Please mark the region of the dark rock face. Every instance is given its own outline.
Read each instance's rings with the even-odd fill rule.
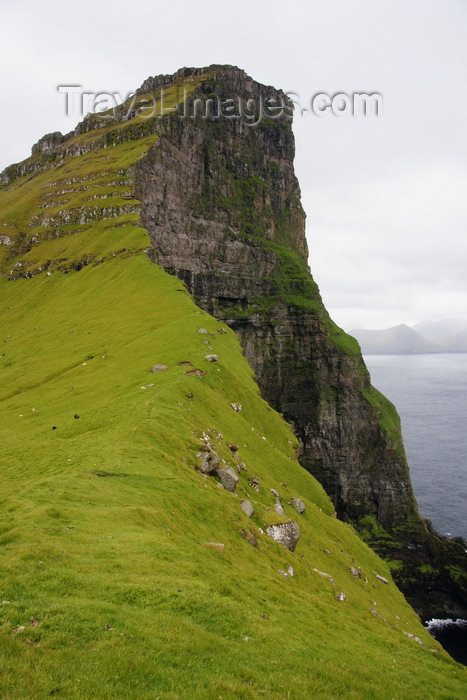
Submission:
[[[326,313],[307,266],[307,249],[299,187],[293,171],[294,143],[289,111],[279,120],[266,119],[253,128],[239,120],[183,119],[176,115],[168,121],[165,133],[136,168],[136,195],[141,201],[142,222],[151,234],[157,262],[183,279],[199,304],[239,332],[245,354],[253,368],[265,399],[293,425],[302,447],[300,458],[303,465],[321,481],[333,500],[340,517],[355,519],[370,514],[386,527],[399,526],[416,507],[399,435],[393,440],[381,426],[374,407],[364,395],[373,391],[357,345],[348,339],[353,355],[346,354],[331,337],[339,334]],[[229,68],[203,83],[203,93],[220,95],[224,99],[235,96],[264,102],[271,97],[288,104],[283,93],[256,84],[241,71]]]
[[[53,132],[42,137],[37,143],[32,146],[32,154],[39,153],[47,153],[54,152],[57,147],[63,143],[64,137],[60,132]]]
[[[419,518],[401,438],[399,419],[392,405],[372,387],[357,343],[335,326],[325,310],[307,264],[307,249],[299,187],[293,170],[294,142],[291,126],[291,106],[282,92],[256,83],[242,71],[226,66],[206,69],[207,77],[194,93],[202,106],[211,98],[213,105],[230,100],[257,105],[272,100],[285,106],[281,118],[263,116],[253,128],[244,119],[210,115],[184,116],[177,112],[161,120],[159,140],[135,166],[135,194],[141,202],[141,218],[153,241],[155,261],[184,281],[200,306],[235,329],[240,337],[244,352],[255,372],[264,398],[292,424],[301,446],[299,461],[326,487],[340,518],[353,522],[379,552],[402,562],[399,583],[414,604],[421,600],[417,575],[405,576],[418,555],[418,563],[435,562],[429,597],[439,588],[440,604],[446,611],[464,609],[467,615],[466,577],[456,583],[450,579],[450,563],[467,571],[467,557],[460,547],[439,540]],[[440,546],[444,554],[440,569]]]

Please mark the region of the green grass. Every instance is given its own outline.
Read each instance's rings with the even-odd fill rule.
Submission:
[[[375,410],[380,427],[386,432],[393,442],[395,447],[401,451],[403,451],[401,432],[400,418],[393,404],[382,394],[372,386],[370,386],[362,391],[363,396]]]
[[[296,441],[288,426],[261,399],[234,333],[196,308],[180,283],[139,254],[67,274],[39,275],[32,280],[0,281],[1,356],[0,435],[2,440],[0,544],[2,555],[0,597],[9,603],[0,606],[1,688],[4,697],[131,698],[195,698],[424,697],[428,682],[431,697],[461,697],[465,670],[452,662],[423,628],[394,585],[379,583],[373,572],[390,578],[389,570],[348,527],[331,517],[332,506],[319,485],[294,459]],[[248,471],[241,471],[237,496],[226,491],[194,469],[202,431],[209,433],[223,460],[235,463],[226,443],[235,442]],[[273,519],[271,487],[280,490],[288,517],[299,521],[301,537],[295,553],[288,553],[259,530]],[[296,495],[307,503],[305,516],[299,516],[286,501]],[[240,509],[240,500],[248,496],[257,511],[250,522]],[[242,529],[251,529],[259,541],[256,549],[241,538]],[[219,356],[219,363],[206,363],[207,341]],[[210,540],[227,545],[224,554],[205,547]],[[260,477],[260,493],[249,488],[250,476]],[[206,372],[202,377],[186,374],[191,368],[184,361]],[[363,578],[353,579],[349,566],[361,566]],[[169,370],[151,374],[154,363],[168,365]],[[404,635],[406,631],[421,638],[426,648]],[[277,573],[293,565],[294,578]],[[349,600],[336,602],[336,593],[343,590]],[[314,568],[333,576],[335,587]],[[240,414],[231,409],[231,402],[243,404]]]
[[[0,441],[0,697],[10,699],[74,698],[195,699],[427,698],[464,698],[467,675],[427,633],[390,578],[390,569],[356,535],[352,528],[333,518],[333,506],[319,484],[296,462],[297,442],[289,426],[262,399],[234,332],[197,308],[181,283],[150,262],[143,251],[150,243],[134,212],[85,224],[29,225],[40,215],[105,205],[112,197],[117,205],[128,201],[132,165],[158,137],[151,137],[52,163],[50,168],[0,187],[0,231],[13,238],[14,246],[0,246]],[[240,470],[236,494],[220,488],[215,477],[204,477],[195,469],[202,433],[207,433],[226,465],[238,463],[227,444],[235,443],[246,470]],[[285,520],[275,514],[271,487],[281,493],[286,517],[298,521],[302,536],[294,553],[286,551],[264,533],[268,524]],[[304,271],[278,242],[275,250],[296,292],[301,297]],[[17,261],[34,271],[34,278],[8,281],[8,274]],[[306,502],[307,512],[300,516],[287,501],[296,496]],[[249,520],[239,506],[248,497],[256,511]],[[248,530],[259,542],[255,549],[241,535]],[[225,544],[224,553],[205,546],[210,541]],[[154,364],[168,365],[166,371],[150,373]],[[220,356],[215,364],[203,359],[210,352]],[[361,568],[361,578],[354,578],[349,567]],[[352,343],[335,328],[340,343]],[[259,493],[249,483],[259,477]],[[388,578],[387,586],[376,578],[375,573]],[[337,593],[344,592],[348,600],[337,601]],[[241,412],[233,411],[231,404],[242,404]],[[390,420],[382,406],[381,421]],[[295,576],[283,576],[291,565]],[[422,646],[405,633],[421,638]]]

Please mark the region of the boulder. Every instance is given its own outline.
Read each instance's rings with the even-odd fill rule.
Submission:
[[[218,454],[213,450],[210,453],[209,457],[211,464],[213,468],[212,471],[213,471],[219,468],[221,461],[221,460]]]
[[[256,538],[254,534],[249,531],[242,530],[242,537],[250,544],[255,547],[257,547],[258,543]]]
[[[201,460],[198,466],[199,471],[200,471],[204,474],[210,474],[215,471],[217,467],[213,465],[211,461],[205,460]]]
[[[277,514],[281,516],[285,516],[285,512],[280,502],[278,500],[274,506],[274,509]]]
[[[246,500],[242,501],[242,502],[240,506],[243,511],[247,516],[247,517],[251,517],[254,513],[254,509],[250,501]]]
[[[155,373],[169,369],[168,368],[168,366],[160,364],[157,364],[153,366],[151,370],[152,373]]]
[[[232,492],[236,489],[239,479],[238,475],[232,467],[223,468],[217,469],[216,473],[220,480],[223,487],[230,492]]]
[[[291,503],[296,510],[299,514],[303,514],[304,513],[306,509],[306,505],[305,504],[301,499],[295,497],[291,499]]]
[[[286,549],[290,551],[294,551],[300,537],[300,531],[296,522],[291,520],[284,523],[277,524],[267,527],[266,531],[269,536],[284,547]]]
[[[209,355],[205,355],[204,359],[211,363],[216,362],[220,359],[219,358],[218,355],[214,354],[207,354]]]

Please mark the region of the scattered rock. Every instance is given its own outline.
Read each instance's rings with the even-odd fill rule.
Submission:
[[[269,489],[269,491],[276,497],[274,498],[280,499],[281,497],[280,493],[275,489]]]
[[[237,452],[238,448],[239,450],[238,445],[237,445],[233,443],[229,443],[228,446],[229,450],[233,452]]]
[[[250,544],[255,547],[257,547],[258,543],[256,538],[254,534],[249,531],[242,530],[242,537]]]
[[[259,492],[260,488],[259,486],[260,482],[259,477],[251,477],[249,480],[249,484],[255,491]]]
[[[213,549],[217,551],[224,552],[225,550],[225,545],[221,543],[209,542],[208,542],[204,545],[208,548]]]
[[[361,570],[355,567],[351,566],[349,570],[353,577],[354,576],[356,578],[361,578]]]
[[[237,403],[230,403],[230,405],[234,411],[239,412],[243,411],[242,410],[242,405]]]
[[[284,517],[285,513],[284,509],[279,501],[278,500],[274,506],[274,509],[277,514]]]
[[[230,492],[232,492],[236,489],[239,479],[238,475],[232,467],[223,468],[217,469],[216,473],[220,480],[223,487]]]
[[[346,601],[348,600],[346,595],[342,592],[339,592],[336,596],[336,600],[340,602]]]
[[[328,549],[324,549],[323,552],[323,553],[327,555],[331,555],[331,553]]]
[[[292,577],[294,577],[295,573],[294,575],[294,570],[292,566],[290,565],[288,568],[288,575]]]
[[[375,574],[376,579],[380,581],[385,584],[388,584],[388,580],[385,578],[377,574]]]
[[[204,474],[209,474],[215,471],[216,467],[213,467],[211,462],[204,459],[198,464],[197,469],[200,471]]]
[[[153,366],[151,370],[152,373],[155,373],[169,369],[168,368],[168,366],[160,364],[161,365],[157,364]]]
[[[203,328],[199,328],[197,332],[201,334],[206,334],[208,333],[207,329]]]
[[[299,540],[300,536],[300,531],[296,522],[291,520],[286,522],[269,526],[266,530],[267,534],[286,549],[290,551],[294,551]]]
[[[219,359],[218,355],[214,354],[209,354],[204,356],[204,359],[211,363],[217,362]]]
[[[299,514],[303,514],[306,510],[306,506],[304,502],[300,499],[296,497],[295,497],[291,499],[291,503],[296,510]]]
[[[425,644],[417,637],[411,633],[404,631],[403,632],[408,638],[412,639],[418,643],[420,645],[425,647]]]
[[[213,470],[217,469],[220,466],[221,460],[218,454],[213,450],[211,450],[209,457],[212,467],[213,465]]]
[[[370,612],[375,616],[377,617],[386,623],[387,622],[385,618],[377,612],[374,608],[370,608]]]
[[[247,516],[247,517],[251,517],[254,513],[254,509],[250,501],[246,500],[242,501],[242,502],[240,506],[243,511]]]
[[[79,417],[79,414],[74,414],[74,418],[77,419],[79,419],[80,415]]]
[[[210,451],[210,447],[208,444],[204,443],[199,446],[199,450],[203,452],[208,452]]]
[[[313,572],[314,571],[320,575],[327,578],[331,583],[331,584],[335,586],[336,585],[334,580],[332,576],[315,568],[313,568]]]
[[[186,372],[187,375],[200,376],[200,377],[204,376],[205,372],[199,369],[193,369],[195,370],[190,370]]]

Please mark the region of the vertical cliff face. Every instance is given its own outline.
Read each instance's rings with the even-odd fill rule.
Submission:
[[[159,139],[135,168],[135,195],[141,202],[141,221],[151,235],[155,261],[184,281],[199,305],[237,331],[265,399],[291,423],[300,442],[300,463],[321,482],[333,500],[339,517],[355,524],[362,534],[379,552],[393,560],[400,586],[424,617],[467,613],[466,578],[467,560],[462,544],[443,541],[419,517],[402,442],[399,417],[393,406],[373,388],[356,341],[341,331],[330,319],[308,268],[305,219],[293,166],[294,140],[291,126],[292,108],[283,92],[256,83],[242,71],[227,65],[203,70],[203,77],[182,113],[177,112],[164,118]]]
[[[177,113],[167,120],[166,132],[136,168],[136,196],[141,200],[142,223],[151,234],[157,262],[184,280],[199,304],[234,328],[240,335],[245,353],[255,372],[264,397],[293,425],[301,445],[300,463],[321,481],[333,499],[339,517],[356,520],[371,514],[387,529],[401,525],[416,509],[398,427],[398,420],[391,406],[372,388],[356,342],[335,327],[324,308],[316,286],[308,270],[305,219],[293,166],[294,148],[290,105],[282,92],[257,84],[236,68],[217,69],[202,84],[197,92],[199,112],[195,119],[190,105],[184,117]],[[263,115],[252,127],[242,117],[230,118],[204,112],[208,99],[214,108],[230,99],[252,105],[286,105],[279,119]]]

